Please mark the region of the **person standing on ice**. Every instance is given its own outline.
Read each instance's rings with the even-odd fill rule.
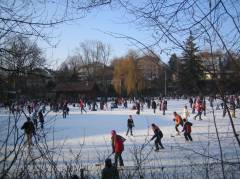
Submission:
[[[111,159],[109,158],[108,157],[105,161],[105,167],[102,171],[102,179],[119,179],[119,173],[116,167],[112,165]]]
[[[152,103],[152,108],[155,115],[157,105],[156,104],[155,100],[153,100]]]
[[[84,113],[87,113],[85,109],[84,109],[84,105],[85,106],[83,101],[84,100],[80,99],[80,104],[79,102],[81,113],[82,114],[84,110],[86,112]]]
[[[203,108],[202,104],[200,100],[198,100],[195,105],[195,108],[197,112],[197,115],[194,116],[194,120],[196,120],[196,117],[199,117],[199,120],[202,120],[201,116],[202,114]]]
[[[182,132],[184,132],[184,136],[186,141],[190,141],[188,140],[192,141],[191,133],[191,129],[192,123],[188,121],[185,119],[183,119],[183,121],[184,123]]]
[[[175,129],[177,133],[176,135],[180,135],[180,133],[178,129],[179,124],[180,125],[183,126],[183,122],[181,116],[175,112],[172,114],[174,114],[174,118],[173,121],[175,121]]]
[[[192,114],[195,114],[195,110],[196,102],[197,101],[195,97],[194,100],[194,101],[192,105]]]
[[[35,135],[35,128],[33,123],[30,118],[31,117],[27,117],[27,121],[25,122],[21,128],[23,131],[24,129],[24,132],[27,137],[27,143],[29,147],[33,145],[32,140],[32,136]]]
[[[236,114],[235,110],[236,112],[236,107],[235,100],[234,96],[231,96],[229,102],[230,106],[229,104],[230,108],[229,106],[230,109],[231,115],[233,118],[236,118]]]
[[[127,125],[128,129],[126,135],[127,136],[129,132],[130,130],[130,132],[133,137],[132,129],[134,126],[134,122],[132,116],[133,115],[129,115],[128,122],[127,120]]]
[[[136,106],[137,112],[135,113],[139,115],[140,113],[140,102],[138,100],[136,103]]]
[[[66,118],[67,112],[67,107],[68,106],[64,105],[62,111],[63,109],[63,118]]]
[[[119,160],[120,166],[124,166],[123,160],[121,155],[124,149],[124,142],[126,139],[119,135],[118,136],[115,130],[112,130],[111,132],[112,138],[111,136],[112,146],[112,153],[115,153],[115,162],[114,164],[116,168],[118,164],[118,160]]]
[[[182,119],[184,119],[188,120],[188,117],[190,117],[190,114],[187,108],[187,105],[185,105],[183,110],[182,113]]]
[[[193,108],[193,100],[191,96],[189,99],[190,108]]]
[[[163,99],[162,103],[161,107],[162,105],[163,115],[165,115],[165,111],[167,110],[167,100],[165,99]]]
[[[149,140],[152,141],[154,138],[155,140],[155,151],[159,151],[159,147],[160,145],[161,149],[164,149],[163,144],[162,146],[161,140],[163,136],[163,134],[161,130],[160,130],[158,126],[153,123],[154,124],[151,124],[152,129],[154,133],[153,137]]]

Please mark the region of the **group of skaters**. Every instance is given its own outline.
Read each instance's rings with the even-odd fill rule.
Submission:
[[[132,108],[134,110],[136,110],[136,114],[140,115],[140,111],[144,111],[144,106],[146,105],[148,109],[152,108],[153,109],[153,113],[155,114],[158,106],[159,106],[159,110],[163,112],[163,115],[165,115],[165,111],[167,110],[167,100],[161,98],[157,99],[151,98],[142,98],[144,99],[136,100],[130,100],[130,103],[133,103]],[[86,113],[87,113],[87,109],[89,111],[96,111],[99,109],[98,105],[96,101],[86,100],[80,99],[78,104],[76,105],[74,102],[73,106],[79,106],[79,108],[81,112],[81,114]],[[69,113],[69,108],[67,100],[65,100],[61,103],[50,106],[50,110],[57,112],[62,108],[62,112],[63,118],[66,118]],[[121,106],[125,109],[129,108],[128,107],[128,100],[123,98],[116,98],[110,105],[110,109],[111,111],[120,106]],[[102,100],[98,103],[100,103],[100,110],[109,110],[108,105],[106,101]]]
[[[135,105],[133,105],[133,109],[137,109],[137,110],[136,114],[140,115],[140,111],[143,111],[144,110],[144,106],[146,105],[148,110],[149,109],[151,108],[153,109],[153,113],[155,114],[158,106],[159,108],[159,110],[163,112],[163,115],[165,115],[165,111],[167,110],[167,100],[162,98],[154,99],[155,98],[150,99],[152,98],[145,98],[147,99],[138,100],[134,101]]]
[[[27,100],[19,100],[21,101],[13,102],[11,101],[8,103],[10,112],[14,117],[16,119],[22,115],[24,115],[25,116],[27,120],[25,121],[21,127],[22,130],[24,130],[24,133],[26,137],[26,142],[25,142],[29,147],[33,145],[32,138],[36,133],[36,130],[42,129],[43,131],[44,125],[44,113],[46,112],[46,108],[47,102],[43,100],[31,100],[33,101]]]
[[[206,115],[206,102],[205,98],[195,97],[197,98],[189,98],[189,103],[190,111],[188,110],[187,105],[184,106],[181,114],[176,113],[178,112],[173,112],[173,119],[175,123],[176,136],[183,133],[186,142],[193,141],[191,134],[193,124],[189,121],[191,112],[193,116],[192,119],[195,120],[197,119],[202,120],[202,114]],[[46,108],[46,103],[38,102],[28,102],[23,105],[12,104],[11,111],[12,113],[16,113],[18,109],[18,111],[27,111],[28,115],[26,114],[27,121],[23,124],[21,128],[24,132],[27,138],[26,141],[29,147],[33,145],[32,138],[36,133],[38,129],[38,123],[40,123],[40,128],[43,129],[44,127],[44,115]],[[124,166],[122,155],[122,153],[124,150],[124,143],[126,139],[118,134],[115,130],[111,130],[112,152],[115,156],[113,165],[109,157],[105,162],[105,168],[102,172],[102,176],[108,176],[109,171],[116,172],[116,171],[113,167],[117,168],[118,162],[120,166]],[[145,100],[141,100],[131,101],[136,104],[137,114],[140,114],[140,111],[143,110],[145,103],[148,109],[152,108],[154,113],[156,113],[157,106],[159,106],[159,110],[162,110],[164,115],[167,108],[167,99],[156,99],[146,98]],[[162,143],[163,133],[160,129],[156,124],[152,123],[151,127],[154,134],[149,141],[149,142],[154,140],[155,147],[155,151],[159,151],[161,149],[165,149]],[[240,107],[239,97],[230,96],[225,99],[231,111],[232,117],[236,117],[235,110]],[[226,105],[222,102],[210,96],[209,101],[210,107],[214,107],[213,103],[216,102],[216,110],[220,110],[220,107],[223,111],[223,117],[226,113]],[[127,127],[126,136],[130,135],[133,136],[133,127],[135,126],[134,121],[132,115],[129,115],[127,122]],[[69,111],[68,102],[64,101],[61,106],[63,113],[63,119],[67,116]],[[81,99],[79,102],[79,106],[81,113],[87,113],[87,110],[85,108],[88,104]],[[128,106],[127,101],[123,99],[124,108]],[[91,104],[92,106],[88,108],[92,109],[96,107],[96,102]],[[182,126],[180,131],[179,126]],[[117,103],[119,101],[114,101]]]
[[[229,110],[232,118],[236,118],[236,109],[239,108],[240,108],[240,96],[234,95],[227,95],[229,96],[225,96],[224,99],[220,99],[220,97],[214,96],[210,96],[208,100],[210,109],[210,111],[212,107],[213,109],[214,103],[216,104],[216,108],[213,110],[222,110],[222,116],[225,117],[227,112],[227,108]],[[203,98],[198,97],[194,98],[190,97],[189,99],[189,103],[192,110],[192,114],[198,113],[194,116],[194,118],[195,120],[198,116],[200,121],[201,119],[202,121],[202,112],[206,117],[206,110],[207,112],[206,105],[206,98],[202,97]]]

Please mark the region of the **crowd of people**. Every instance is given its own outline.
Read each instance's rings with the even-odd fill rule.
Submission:
[[[191,135],[194,120],[203,120],[202,115],[206,116],[207,112],[207,108],[217,110],[222,110],[223,118],[226,114],[228,108],[232,118],[236,118],[236,109],[240,107],[240,98],[232,95],[233,96],[227,96],[221,100],[214,97],[207,98],[209,106],[206,105],[206,98],[202,97],[190,97],[188,100],[190,110],[187,104],[184,105],[181,113],[173,112],[173,120],[175,123],[176,136],[183,134],[186,142],[194,141]],[[21,128],[24,132],[26,136],[26,142],[29,147],[34,145],[32,139],[33,135],[35,135],[37,130],[41,129],[44,130],[44,115],[46,112],[46,106],[50,106],[50,111],[58,112],[62,109],[62,115],[65,119],[70,112],[68,100],[64,100],[60,103],[44,101],[33,101],[16,102],[9,104],[9,110],[13,115],[17,115],[23,112],[27,120],[23,124]],[[107,102],[101,100],[98,105],[96,101],[92,100],[93,101],[80,99],[78,104],[73,104],[73,106],[78,107],[82,114],[89,112],[87,111],[106,110],[113,110],[121,106],[123,109],[127,109],[130,102],[132,110],[136,110],[136,114],[140,115],[143,110],[152,108],[153,115],[157,110],[162,111],[162,115],[165,115],[168,108],[167,99],[161,98],[146,98],[135,100],[127,100],[123,98],[116,98],[111,104],[109,109]],[[112,154],[114,154],[114,162],[112,165],[111,159],[107,158],[105,162],[105,167],[102,172],[103,178],[107,178],[110,176],[118,176],[117,168],[119,163],[120,166],[124,166],[122,155],[124,147],[125,138],[117,133],[114,128],[111,132],[112,150]],[[163,147],[162,140],[164,134],[158,125],[152,122],[151,127],[154,134],[149,141],[154,140],[155,148],[155,152],[165,148]],[[134,122],[132,115],[129,115],[127,122],[127,127],[126,136],[130,135],[134,136],[133,132]],[[190,118],[193,119],[189,121]],[[39,122],[40,128],[38,125]]]

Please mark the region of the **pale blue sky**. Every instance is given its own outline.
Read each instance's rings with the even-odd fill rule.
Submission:
[[[79,44],[85,40],[99,40],[105,43],[110,45],[112,49],[111,57],[122,56],[126,54],[129,51],[127,50],[136,48],[129,43],[126,39],[118,39],[99,31],[109,31],[111,32],[124,34],[135,38],[147,44],[150,40],[150,32],[137,30],[136,26],[132,23],[123,23],[128,21],[122,16],[123,12],[119,10],[115,9],[112,11],[108,8],[103,8],[99,10],[96,10],[85,17],[75,22],[72,22],[68,24],[61,24],[58,28],[53,30],[53,35],[57,36],[54,41],[59,43],[55,48],[50,48],[47,44],[43,42],[39,43],[40,47],[42,47],[46,53],[47,61],[54,61],[55,65],[59,65],[66,59],[68,55],[73,55],[75,48],[79,46]],[[162,61],[168,61],[168,57],[166,55]],[[58,64],[55,64],[56,60]]]

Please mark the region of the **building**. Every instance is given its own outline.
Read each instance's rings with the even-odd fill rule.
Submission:
[[[54,90],[56,94],[56,98],[59,100],[67,100],[70,102],[78,102],[80,98],[81,99],[95,99],[97,96],[99,92],[99,90],[96,84],[97,83],[85,81],[80,81],[82,82],[70,82],[57,84]]]

